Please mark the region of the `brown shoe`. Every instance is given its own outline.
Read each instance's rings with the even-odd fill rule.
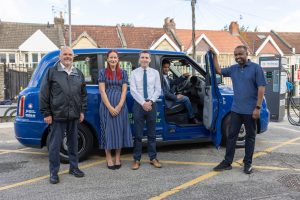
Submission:
[[[150,161],[150,164],[157,168],[161,168],[162,166],[162,164],[156,159],[154,159]]]
[[[140,161],[135,160],[135,162],[134,160],[131,168],[132,170],[136,170],[139,169],[140,165]]]

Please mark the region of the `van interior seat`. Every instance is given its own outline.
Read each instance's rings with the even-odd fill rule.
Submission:
[[[177,114],[185,110],[185,106],[183,104],[179,103],[172,106],[173,107],[167,108],[165,109],[166,115],[172,115]]]

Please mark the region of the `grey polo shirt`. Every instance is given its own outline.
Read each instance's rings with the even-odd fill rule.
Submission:
[[[262,70],[261,66],[255,63],[249,61],[242,67],[238,64],[233,65],[227,68],[222,68],[221,72],[224,77],[231,77],[233,86],[234,93],[233,102],[231,110],[234,112],[242,114],[252,114],[257,102],[258,90],[258,86],[266,86],[266,81],[263,70]]]

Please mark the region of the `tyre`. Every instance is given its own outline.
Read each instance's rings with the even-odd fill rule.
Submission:
[[[89,128],[84,124],[79,124],[78,127],[78,157],[79,161],[81,161],[85,159],[89,154],[91,151],[93,147],[93,135]],[[63,138],[63,139],[60,151],[60,159],[61,163],[69,163],[68,150],[67,144],[67,140],[66,133]],[[47,139],[47,146],[49,150],[48,142],[49,136]]]
[[[230,129],[230,119],[231,119],[230,115],[231,114],[227,115],[225,119],[223,120],[222,125],[222,145],[225,146],[226,146],[226,141],[228,137]],[[245,147],[245,139],[246,133],[244,125],[242,125],[237,139],[236,146],[236,147],[243,148]]]

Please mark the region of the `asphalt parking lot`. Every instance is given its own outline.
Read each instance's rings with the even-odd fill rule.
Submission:
[[[265,133],[257,136],[255,153],[253,163],[254,173],[247,175],[242,172],[242,160],[244,153],[244,149],[237,149],[232,171],[215,172],[211,169],[220,162],[224,155],[224,148],[217,150],[211,143],[167,144],[160,144],[158,148],[158,155],[164,168],[156,169],[149,165],[146,152],[144,152],[141,168],[135,171],[131,170],[131,149],[127,150],[122,156],[123,165],[121,169],[112,171],[106,168],[104,154],[97,151],[86,160],[80,163],[80,167],[87,175],[83,178],[76,178],[68,174],[68,165],[62,163],[60,173],[60,183],[56,185],[49,185],[49,178],[47,152],[46,148],[40,149],[27,148],[18,143],[14,138],[13,128],[11,123],[0,124],[0,199],[31,199],[154,199],[204,199],[208,200],[257,199],[270,199],[279,200],[300,199],[300,128],[290,125],[286,120],[279,123],[270,123],[269,130]]]

